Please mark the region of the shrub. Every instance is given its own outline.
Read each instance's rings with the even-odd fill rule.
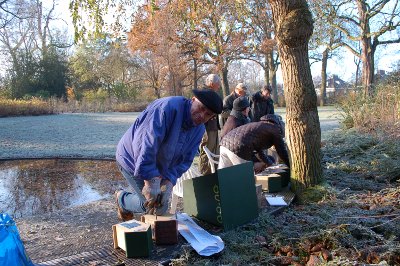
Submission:
[[[399,82],[391,81],[377,85],[374,95],[366,97],[360,92],[354,92],[347,95],[339,100],[339,105],[344,113],[343,125],[347,128],[354,128],[373,133],[388,133],[391,135],[399,133],[400,127],[400,86]]]
[[[0,98],[0,117],[15,116],[38,115],[49,114],[53,114],[54,112],[53,108],[49,102],[37,98],[31,97],[31,100],[16,100],[4,99]]]
[[[97,102],[104,103],[108,97],[107,91],[102,89],[97,89],[99,90],[92,90],[84,91],[83,94],[83,98],[82,100],[89,102]]]

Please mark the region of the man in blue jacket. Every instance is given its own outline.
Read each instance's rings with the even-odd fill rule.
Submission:
[[[150,213],[160,215],[167,213],[173,187],[179,177],[190,168],[205,130],[204,123],[216,115],[222,113],[222,100],[217,93],[209,89],[202,90],[193,90],[194,97],[190,100],[180,96],[162,98],[155,101],[146,108],[123,136],[117,145],[116,158],[118,166],[134,192],[120,190],[116,192],[116,196],[118,208],[118,216],[122,221],[133,219],[133,213]]]

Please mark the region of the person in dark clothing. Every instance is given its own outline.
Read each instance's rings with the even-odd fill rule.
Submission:
[[[234,91],[223,99],[223,110],[221,115],[220,116],[220,125],[223,127],[233,108],[233,103],[235,99],[239,97],[246,96],[247,92],[247,87],[242,83],[238,83]]]
[[[253,94],[251,98],[251,113],[252,121],[254,122],[258,122],[262,116],[269,114],[274,114],[274,104],[272,98],[271,100],[271,95],[272,89],[270,86],[264,85],[261,90]]]
[[[254,169],[256,173],[260,172],[267,167],[275,163],[274,157],[266,155],[266,150],[271,147],[274,146],[281,160],[289,167],[289,158],[283,138],[284,130],[278,117],[274,115],[268,115],[261,118],[260,122],[253,122],[243,125],[232,130],[221,139],[220,144],[220,159],[218,167],[219,169],[254,160],[254,151],[261,162],[254,163]]]
[[[250,122],[250,120],[248,116],[250,109],[250,104],[247,98],[245,97],[240,97],[236,99],[235,99],[233,103],[233,109],[230,114],[222,130],[221,135],[221,139],[229,132],[233,129]]]
[[[204,175],[211,173],[211,169],[207,155],[202,147],[206,146],[211,152],[215,154],[219,154],[219,141],[218,130],[221,129],[219,125],[218,114],[205,123],[206,131],[201,141],[199,149],[200,150],[199,159],[199,169],[201,174]],[[210,89],[218,93],[221,85],[221,81],[218,75],[214,74],[211,74],[207,76],[205,83],[205,89]]]

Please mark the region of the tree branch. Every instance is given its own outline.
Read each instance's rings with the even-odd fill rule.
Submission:
[[[378,1],[370,10],[371,11],[367,11],[367,17],[370,18],[374,17],[376,15],[381,12],[381,11],[384,7],[390,0],[380,0],[382,1]]]

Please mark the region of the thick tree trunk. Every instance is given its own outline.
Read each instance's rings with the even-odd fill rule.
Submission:
[[[320,98],[320,106],[324,106],[326,102],[326,92],[327,74],[326,72],[327,68],[328,53],[328,49],[325,49],[323,53],[322,61],[321,76]]]
[[[366,96],[370,94],[371,92],[374,76],[374,69],[373,54],[369,51],[371,51],[371,44],[369,38],[362,38],[361,45],[362,43],[362,52],[361,56],[362,64],[362,80],[364,91],[364,95]]]
[[[321,136],[320,126],[317,108],[317,98],[314,87],[311,74],[308,55],[308,42],[313,30],[313,19],[306,0],[269,0],[272,10],[279,53],[281,61],[285,91],[286,109],[286,135],[290,153],[291,167],[291,178],[292,187],[298,195],[304,189],[320,182],[322,175],[320,146]]]

